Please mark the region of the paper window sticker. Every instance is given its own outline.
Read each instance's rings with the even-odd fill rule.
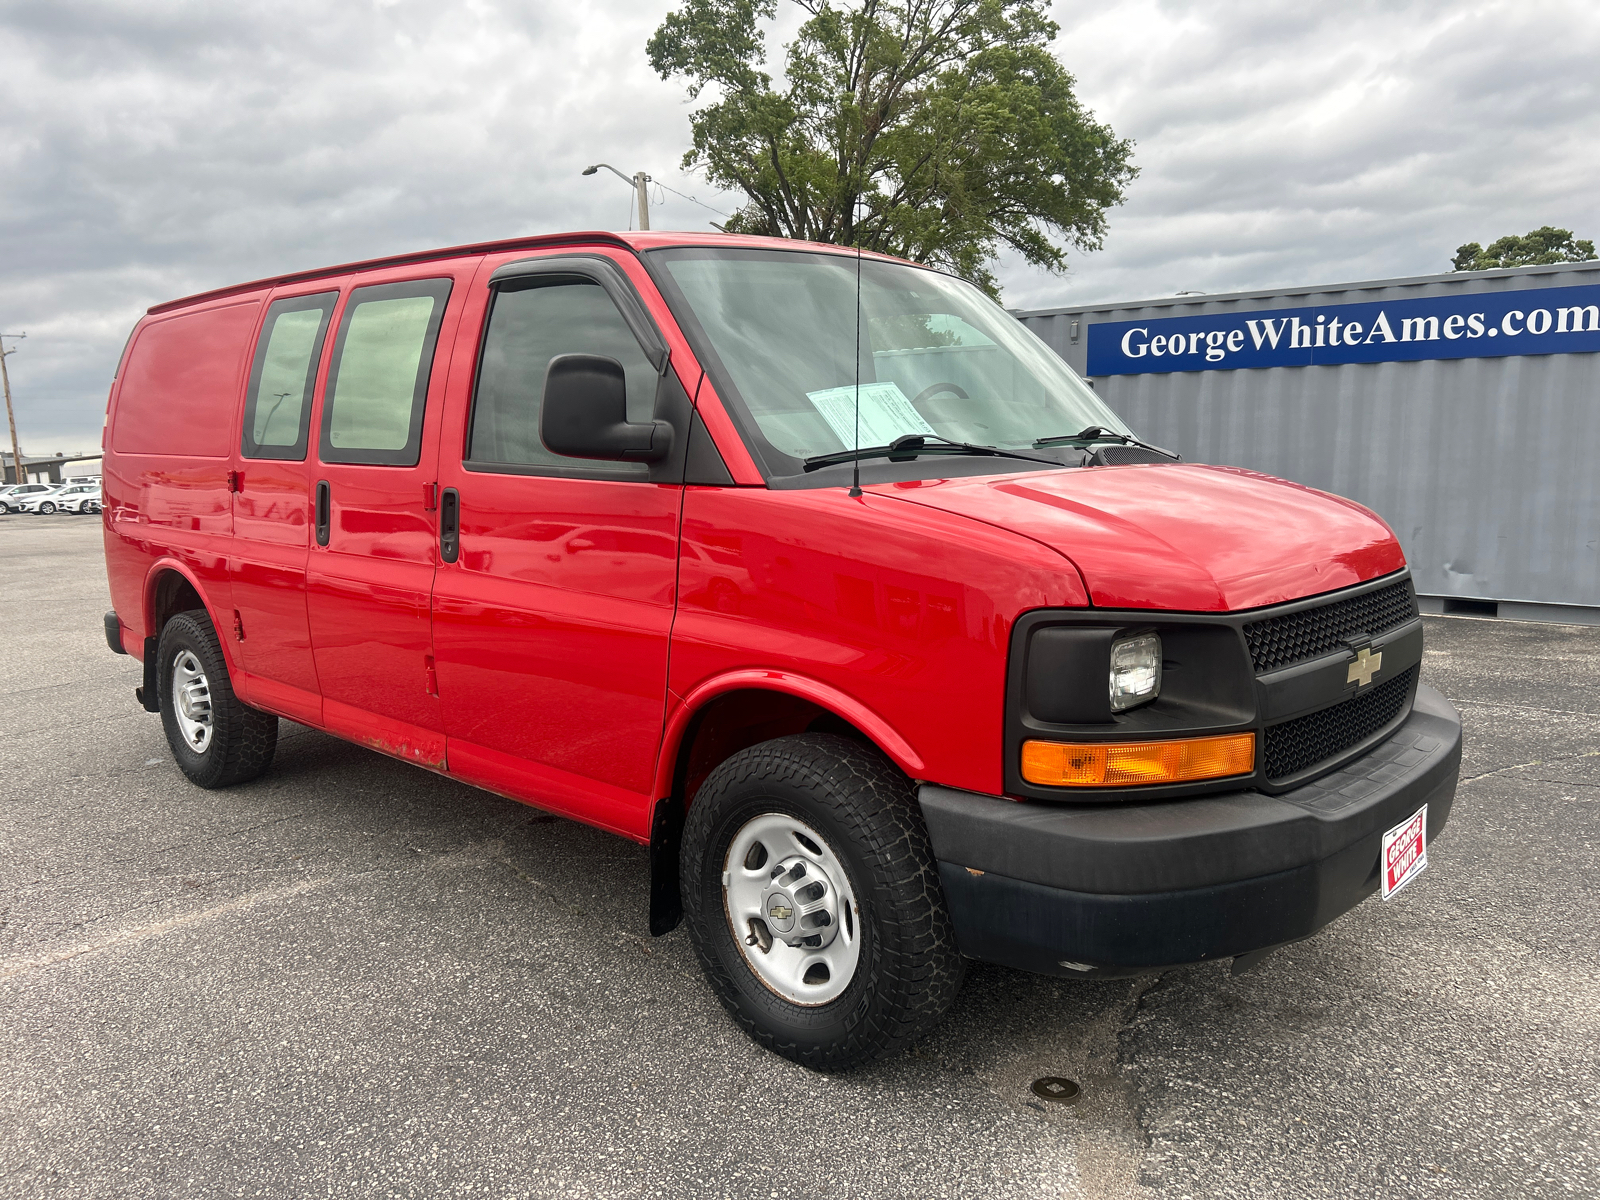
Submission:
[[[938,436],[894,381],[859,385],[859,441],[857,433],[856,384],[806,393],[808,398],[846,448],[888,445],[897,438],[909,434]]]

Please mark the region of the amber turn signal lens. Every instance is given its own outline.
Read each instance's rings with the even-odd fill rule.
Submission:
[[[1255,762],[1255,733],[1251,732],[1230,735],[1134,743],[1073,744],[1031,740],[1023,743],[1021,773],[1026,782],[1043,786],[1108,787],[1162,784],[1210,779],[1252,773]]]

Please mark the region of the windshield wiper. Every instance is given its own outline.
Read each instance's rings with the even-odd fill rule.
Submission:
[[[1145,449],[1163,455],[1176,461],[1181,457],[1171,451],[1142,441],[1129,435],[1119,433],[1096,426],[1091,426],[1076,434],[1051,436],[1037,439],[1031,444],[1036,448],[1064,445],[1085,447],[1101,442],[1112,441]]]
[[[956,441],[933,435],[908,434],[897,438],[886,446],[865,447],[810,457],[804,460],[804,470],[808,472],[834,465],[870,458],[887,457],[892,461],[910,461],[922,455],[971,455],[1008,457],[1059,468],[1064,465],[1056,460],[983,445]]]

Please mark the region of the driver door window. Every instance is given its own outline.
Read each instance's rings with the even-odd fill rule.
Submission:
[[[545,376],[550,360],[563,354],[588,353],[614,358],[622,364],[626,377],[629,421],[646,422],[653,416],[658,376],[615,306],[600,285],[587,280],[557,279],[498,289],[492,304],[481,354],[467,458],[469,469],[496,472],[646,479],[647,465],[569,459],[544,448],[538,432]]]

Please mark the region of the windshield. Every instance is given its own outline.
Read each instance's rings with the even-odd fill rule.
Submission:
[[[805,459],[856,447],[883,446],[908,433],[1022,451],[1038,438],[1075,433],[1093,425],[1120,432],[1129,431],[1082,380],[1035,335],[968,283],[930,270],[867,259],[860,261],[860,355],[857,363],[857,259],[831,253],[685,248],[660,251],[681,318],[693,316],[735,395],[724,398],[747,413],[771,473],[786,475],[801,471]]]

